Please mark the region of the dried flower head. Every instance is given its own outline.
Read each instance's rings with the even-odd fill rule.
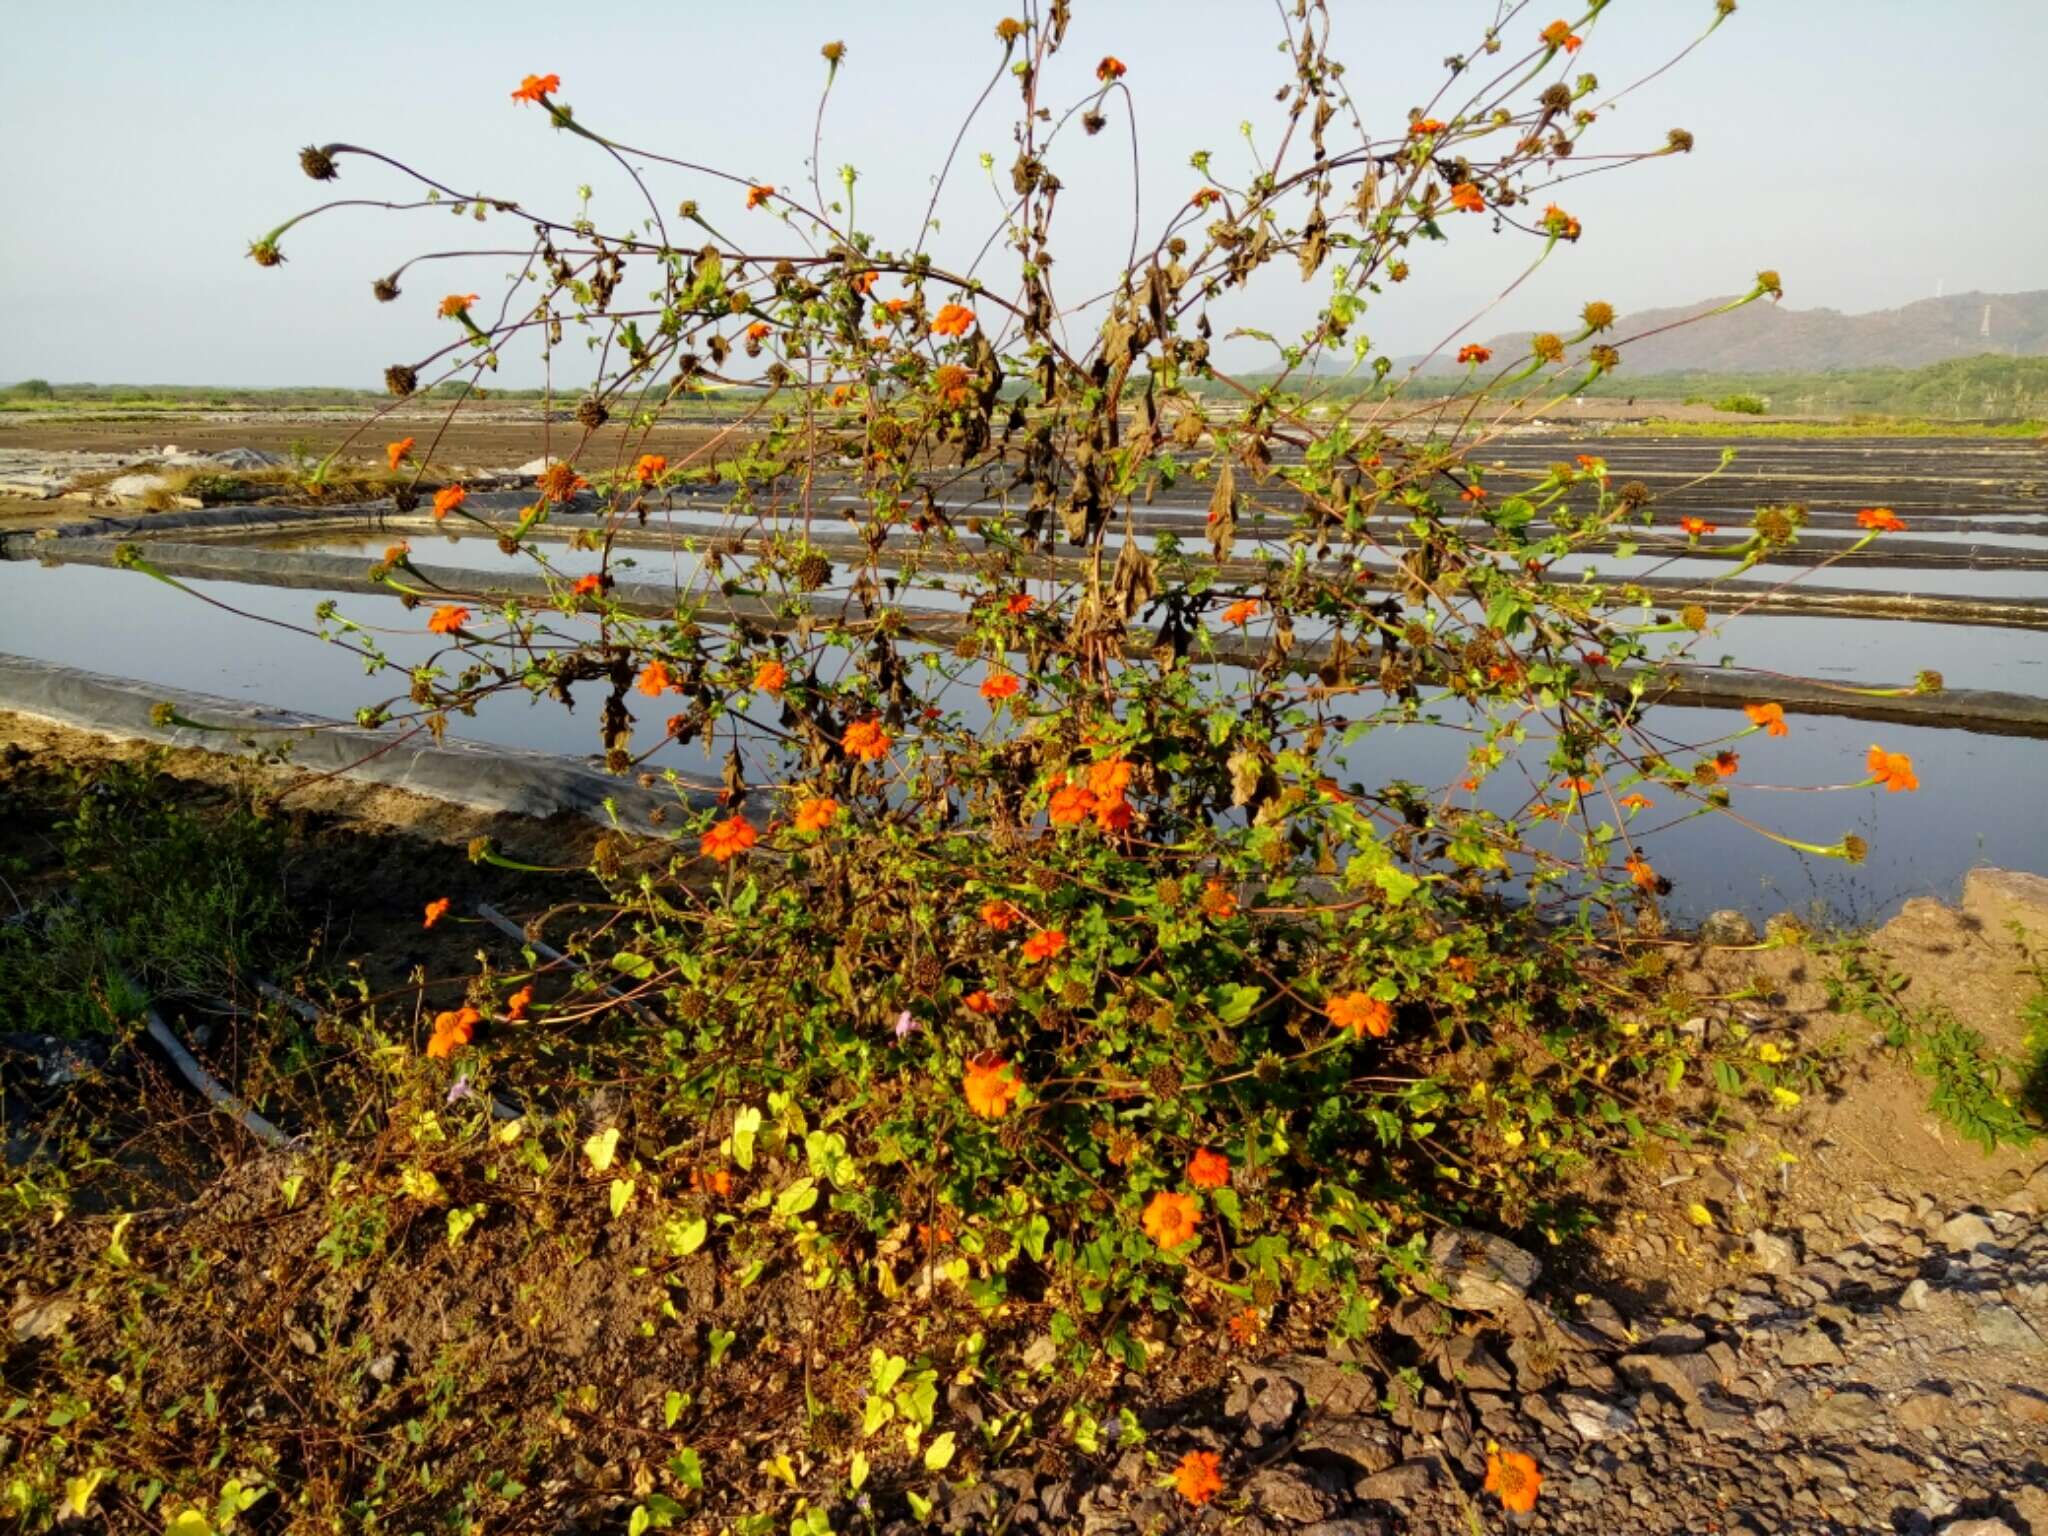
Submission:
[[[580,401],[575,413],[575,418],[579,424],[593,431],[603,426],[609,420],[609,412],[602,400],[592,396]]]
[[[846,43],[836,40],[824,44],[819,51],[821,56],[834,70],[842,62],[847,52]]]
[[[1592,347],[1588,354],[1588,359],[1595,369],[1603,374],[1615,371],[1621,365],[1621,355],[1616,347],[1605,344],[1599,344]]]
[[[337,179],[338,169],[334,160],[325,148],[309,145],[300,152],[299,162],[306,175],[312,179],[323,182]]]
[[[374,280],[372,286],[374,296],[379,302],[388,303],[399,297],[401,291],[394,275]]]
[[[1673,152],[1690,153],[1694,147],[1695,139],[1691,132],[1682,128],[1672,128],[1667,135],[1668,148]]]
[[[275,241],[267,237],[250,245],[248,251],[249,257],[261,267],[274,267],[282,264],[286,259]]]
[[[1540,333],[1531,340],[1531,349],[1534,356],[1543,361],[1551,363],[1561,363],[1565,356],[1565,346],[1561,338],[1554,333]]]

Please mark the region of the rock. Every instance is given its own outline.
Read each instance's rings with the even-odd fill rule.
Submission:
[[[1940,1527],[1940,1536],[2018,1536],[2011,1527],[2002,1520],[1991,1518],[1956,1521]]]
[[[2045,1347],[2042,1337],[2016,1309],[2002,1301],[1983,1305],[1977,1309],[1974,1320],[1977,1335],[1988,1346],[1998,1350],[2017,1353],[2037,1351]]]
[[[2005,1390],[1999,1398],[1999,1408],[2004,1417],[2013,1423],[2033,1426],[2048,1425],[2048,1396],[2039,1389],[2027,1387],[2012,1387]]]
[[[1386,1470],[1358,1480],[1353,1487],[1354,1495],[1361,1500],[1375,1500],[1392,1503],[1410,1500],[1428,1491],[1436,1481],[1437,1465],[1433,1459],[1416,1459],[1403,1462]]]
[[[1788,1274],[1798,1259],[1795,1242],[1790,1238],[1759,1228],[1749,1233],[1749,1245],[1761,1268],[1772,1274]]]
[[[1350,1424],[1335,1423],[1311,1428],[1295,1444],[1295,1454],[1304,1460],[1312,1462],[1331,1461],[1345,1464],[1345,1470],[1353,1475],[1369,1475],[1387,1470],[1399,1459],[1390,1445],[1375,1432]]]
[[[1734,909],[1720,909],[1709,914],[1700,925],[1699,934],[1701,943],[1712,946],[1742,946],[1758,943],[1758,935],[1753,923],[1744,913]]]
[[[1707,1337],[1703,1329],[1690,1323],[1672,1323],[1643,1338],[1638,1346],[1639,1352],[1664,1355],[1686,1355],[1698,1352],[1706,1346]]]
[[[16,1302],[10,1314],[11,1327],[16,1339],[25,1342],[51,1336],[61,1331],[77,1313],[78,1303],[69,1296],[60,1293],[41,1297],[24,1297]]]
[[[1691,1404],[1699,1401],[1700,1383],[1694,1378],[1697,1370],[1690,1362],[1695,1361],[1712,1373],[1711,1365],[1700,1357],[1677,1357],[1648,1354],[1631,1354],[1623,1357],[1616,1363],[1625,1380],[1638,1389],[1656,1387],[1683,1404]]]
[[[1273,1467],[1256,1474],[1247,1486],[1253,1508],[1294,1524],[1307,1524],[1319,1521],[1330,1512],[1328,1499],[1305,1475],[1291,1468]]]
[[[1282,1375],[1299,1387],[1309,1409],[1328,1418],[1350,1418],[1374,1411],[1379,1395],[1373,1378],[1358,1370],[1320,1356],[1292,1354],[1266,1362],[1250,1375],[1255,1380],[1261,1374]]]
[[[144,472],[119,476],[106,483],[103,489],[106,494],[120,499],[139,499],[160,491],[168,491],[171,485],[170,478],[161,474]]]
[[[1499,1312],[1523,1302],[1543,1269],[1536,1256],[1495,1235],[1474,1230],[1455,1228],[1440,1232],[1429,1248],[1429,1257],[1449,1290],[1449,1305],[1462,1310]]]
[[[1898,1298],[1898,1307],[1910,1311],[1924,1311],[1928,1308],[1931,1289],[1925,1279],[1916,1278],[1905,1287]]]
[[[2033,1536],[2048,1536],[2048,1489],[2027,1485],[2015,1489],[2007,1495],[2007,1502],[2011,1504],[2019,1518],[2025,1522]]]
[[[1036,1371],[1050,1368],[1058,1359],[1059,1347],[1050,1334],[1041,1334],[1034,1338],[1023,1352],[1022,1362],[1026,1369]]]
[[[1303,1394],[1295,1382],[1283,1376],[1274,1376],[1265,1380],[1253,1397],[1245,1415],[1251,1429],[1268,1438],[1282,1433],[1289,1425],[1302,1402]]]
[[[2033,934],[2037,942],[2048,937],[2048,879],[2036,874],[1987,868],[1971,870],[1965,877],[1961,904],[1964,914],[1978,920],[1990,934],[2003,938],[2015,921]]]
[[[1634,1434],[1638,1426],[1634,1415],[1622,1404],[1584,1392],[1566,1391],[1557,1396],[1556,1405],[1573,1431],[1583,1440],[1590,1442],[1602,1441],[1612,1436]]]
[[[1832,1433],[1855,1433],[1866,1427],[1879,1416],[1880,1406],[1875,1397],[1863,1391],[1841,1391],[1825,1399],[1814,1410],[1812,1421],[1815,1426]]]
[[[1913,1393],[1896,1409],[1895,1416],[1899,1424],[1904,1428],[1920,1432],[1937,1427],[1950,1418],[1955,1408],[1954,1398],[1945,1391],[1926,1390]]]
[[[1843,1358],[1838,1347],[1826,1333],[1817,1327],[1808,1327],[1786,1338],[1779,1348],[1779,1359],[1784,1365],[1797,1367],[1834,1366],[1842,1364]]]
[[[1440,1369],[1448,1383],[1475,1390],[1506,1391],[1514,1384],[1508,1371],[1489,1351],[1483,1341],[1473,1335],[1461,1335],[1450,1340],[1443,1353]]]
[[[1516,1374],[1517,1387],[1524,1393],[1537,1392],[1552,1384],[1562,1373],[1562,1364],[1557,1346],[1548,1340],[1533,1336],[1519,1336],[1511,1340],[1507,1348],[1508,1359]]]
[[[1913,1208],[1905,1203],[1889,1197],[1877,1197],[1862,1203],[1858,1208],[1859,1213],[1875,1224],[1889,1223],[1903,1228],[1913,1225],[1916,1220]]]
[[[1953,1251],[1967,1252],[1994,1245],[1995,1234],[1989,1222],[1982,1216],[1974,1212],[1963,1212],[1947,1220],[1934,1233],[1935,1240]]]

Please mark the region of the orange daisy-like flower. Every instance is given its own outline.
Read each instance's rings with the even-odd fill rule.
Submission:
[[[1568,240],[1577,240],[1582,232],[1581,222],[1557,205],[1553,204],[1546,207],[1543,221],[1544,227],[1548,232]]]
[[[446,1058],[473,1039],[475,1026],[482,1021],[482,1015],[472,1007],[465,1005],[460,1010],[443,1012],[436,1016],[426,1054],[431,1058]]]
[[[1408,131],[1410,136],[1419,137],[1439,135],[1446,131],[1446,126],[1442,121],[1432,118],[1422,118],[1411,123]]]
[[[1064,951],[1069,942],[1063,930],[1056,928],[1047,928],[1033,935],[1022,945],[1022,953],[1025,959],[1034,962],[1051,959]]]
[[[1907,525],[1890,508],[1867,508],[1859,511],[1856,518],[1859,526],[1873,531],[1890,532],[1904,531]]]
[[[1161,1249],[1171,1250],[1187,1242],[1197,1234],[1200,1208],[1195,1197],[1183,1193],[1163,1190],[1154,1194],[1146,1206],[1141,1219],[1143,1229]]]
[[[735,816],[710,828],[701,839],[700,847],[703,854],[716,862],[726,862],[755,845],[758,839],[758,831],[742,816]]]
[[[1489,494],[1483,486],[1476,483],[1465,488],[1460,494],[1460,499],[1470,503],[1479,503],[1485,501]]]
[[[543,76],[530,74],[524,77],[520,86],[511,93],[512,100],[522,102],[541,103],[544,96],[559,92],[561,85],[559,75],[551,73]]]
[[[841,744],[843,750],[858,761],[875,762],[886,756],[892,740],[883,729],[880,720],[871,718],[850,723],[845,727]]]
[[[839,802],[829,797],[818,797],[807,800],[799,807],[795,819],[796,829],[801,833],[816,833],[826,829],[838,818],[841,808]]]
[[[948,303],[942,307],[932,319],[931,328],[935,334],[952,337],[962,337],[977,324],[977,317],[971,309],[955,303]]]
[[[867,295],[878,281],[879,273],[873,269],[855,275],[850,281],[850,286],[856,294]]]
[[[1212,877],[1205,884],[1199,903],[1204,913],[1214,921],[1226,921],[1235,916],[1239,907],[1238,897],[1222,879]]]
[[[1655,802],[1648,797],[1639,793],[1630,793],[1619,798],[1617,804],[1625,810],[1634,810],[1645,809],[1653,807]]]
[[[1002,1010],[1002,1003],[999,999],[985,990],[977,990],[963,997],[963,1005],[969,1012],[982,1017],[993,1016]]]
[[[385,444],[389,468],[395,473],[400,463],[410,455],[415,445],[415,437],[408,437]]]
[[[1016,675],[1005,670],[992,670],[980,685],[979,692],[983,698],[992,702],[997,702],[1013,697],[1020,692],[1022,684]]]
[[[1782,704],[1774,702],[1745,706],[1745,713],[1753,725],[1763,728],[1769,736],[1780,737],[1789,735],[1789,727],[1785,720]]]
[[[443,916],[450,910],[452,903],[449,898],[444,897],[429,902],[425,905],[423,928],[432,929]]]
[[[665,455],[651,454],[644,454],[637,460],[634,470],[635,477],[643,485],[650,484],[661,476],[669,466]]]
[[[1355,1037],[1362,1038],[1368,1035],[1378,1039],[1387,1035],[1393,1022],[1393,1012],[1390,1004],[1363,991],[1355,990],[1332,999],[1325,1010],[1337,1028],[1350,1030]]]
[[[558,461],[549,465],[538,477],[537,484],[542,496],[547,500],[565,502],[571,499],[577,491],[588,487],[588,481],[578,475],[573,466],[566,462]]]
[[[441,317],[452,318],[466,314],[471,305],[478,301],[479,295],[473,293],[466,295],[449,294],[441,301],[438,312]]]
[[[1007,616],[1019,617],[1028,613],[1036,603],[1035,598],[1027,594],[1014,594],[1005,601],[1005,612]]]
[[[1098,65],[1096,72],[1098,81],[1106,84],[1122,78],[1127,72],[1127,66],[1113,55],[1104,57]]]
[[[1048,804],[1048,817],[1052,824],[1058,826],[1075,825],[1085,820],[1094,812],[1097,802],[1096,796],[1084,785],[1068,781],[1051,794]]]
[[[1132,780],[1134,770],[1130,762],[1121,756],[1115,756],[1092,763],[1088,771],[1088,784],[1091,791],[1101,798],[1120,796],[1126,792]]]
[[[1010,1064],[998,1055],[981,1055],[967,1063],[963,1080],[963,1092],[970,1110],[979,1117],[992,1120],[1004,1117],[1023,1088]]]
[[[883,307],[890,316],[898,316],[911,307],[911,300],[900,297],[895,297],[883,301]]]
[[[1458,364],[1483,364],[1491,360],[1492,352],[1488,347],[1476,343],[1463,346],[1457,355]]]
[[[729,1197],[733,1189],[732,1175],[729,1170],[719,1169],[714,1171],[692,1170],[690,1177],[690,1187],[695,1191],[721,1197]]]
[[[468,494],[464,486],[457,484],[453,484],[436,491],[432,506],[432,515],[436,521],[442,520],[452,511],[460,506],[466,501]]]
[[[1221,200],[1221,193],[1217,188],[1206,187],[1198,190],[1191,198],[1191,205],[1197,209],[1205,208]]]
[[[1098,797],[1094,812],[1095,819],[1099,829],[1106,833],[1119,833],[1128,829],[1134,818],[1133,808],[1121,794],[1108,797]]]
[[[1886,752],[1874,743],[1868,751],[1867,765],[1873,781],[1882,783],[1888,792],[1917,791],[1919,782],[1914,772],[1910,755]]]
[[[752,210],[768,202],[775,195],[776,187],[766,184],[750,185],[746,195],[745,205],[748,210]]]
[[[1680,519],[1680,525],[1683,531],[1690,536],[1697,537],[1718,531],[1718,525],[1695,516],[1687,516]]]
[[[1583,39],[1572,33],[1568,24],[1562,18],[1543,28],[1539,38],[1551,49],[1562,49],[1568,54],[1574,54],[1582,47]]]
[[[756,321],[748,326],[745,334],[748,340],[757,342],[765,339],[773,332],[770,324],[764,321]]]
[[[1461,182],[1453,186],[1450,199],[1452,207],[1460,211],[1484,212],[1488,206],[1479,188],[1472,182]]]
[[[1231,1316],[1226,1324],[1233,1340],[1242,1347],[1248,1347],[1256,1341],[1262,1329],[1263,1320],[1259,1311],[1255,1306],[1247,1306]]]
[[[1192,1505],[1201,1506],[1211,1501],[1225,1486],[1219,1472],[1221,1454],[1210,1451],[1190,1451],[1180,1461],[1173,1474],[1174,1486],[1183,1498]]]
[[[1223,624],[1242,627],[1248,624],[1259,613],[1260,605],[1257,600],[1243,599],[1227,607],[1220,616],[1220,620]]]
[[[570,589],[575,596],[592,596],[602,591],[603,579],[600,573],[591,572],[577,578]]]
[[[1003,932],[1023,922],[1023,913],[1013,902],[1000,899],[992,899],[983,903],[979,910],[979,915],[983,923],[993,931]]]
[[[388,546],[384,551],[382,558],[385,564],[395,564],[407,558],[411,552],[409,542],[405,540],[400,540]]]
[[[526,1011],[533,1001],[533,990],[530,984],[523,986],[508,997],[505,1002],[504,1016],[507,1021],[519,1022],[524,1020]]]
[[[648,697],[658,697],[676,687],[675,679],[664,661],[655,660],[648,663],[637,678],[636,689]]]
[[[1524,1453],[1513,1451],[1489,1451],[1484,1491],[1497,1494],[1505,1510],[1515,1513],[1527,1513],[1533,1510],[1539,1495],[1543,1477],[1534,1458]]]
[[[1658,886],[1660,878],[1655,868],[1638,854],[1631,853],[1625,861],[1624,866],[1634,884],[1646,891],[1653,890]]]
[[[1187,1179],[1196,1189],[1212,1190],[1229,1185],[1231,1173],[1229,1160],[1225,1155],[1208,1148],[1201,1148],[1193,1154],[1186,1168]]]
[[[443,634],[457,634],[471,619],[471,610],[459,605],[442,605],[435,609],[427,624],[428,632]]]
[[[780,694],[787,685],[789,676],[787,667],[779,660],[773,658],[762,661],[756,668],[752,682],[754,689],[772,696]]]
[[[948,364],[938,369],[933,378],[934,390],[942,405],[954,408],[966,408],[973,399],[972,378],[966,369],[956,364]]]
[[[1739,754],[1730,750],[1724,750],[1717,753],[1713,761],[1713,768],[1719,778],[1732,778],[1739,770],[1740,765]]]

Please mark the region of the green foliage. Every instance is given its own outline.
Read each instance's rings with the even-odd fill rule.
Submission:
[[[1768,409],[1768,401],[1756,395],[1745,393],[1734,393],[1722,397],[1714,402],[1714,409],[1724,412],[1752,415],[1764,415]]]

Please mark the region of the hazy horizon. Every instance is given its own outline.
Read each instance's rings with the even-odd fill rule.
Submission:
[[[615,164],[507,95],[525,72],[558,72],[579,118],[621,139],[784,186],[805,186],[823,42],[843,38],[848,50],[825,120],[824,172],[858,164],[860,223],[886,244],[909,245],[952,134],[1000,60],[993,9],[910,2],[853,12],[815,0],[699,16],[641,3],[565,25],[537,3],[287,10],[228,4],[180,13],[120,0],[81,13],[13,7],[0,110],[14,152],[0,162],[0,276],[11,299],[0,380],[377,388],[386,364],[416,358],[448,337],[432,306],[445,290],[501,291],[517,262],[489,257],[413,269],[399,302],[377,305],[368,283],[412,254],[445,243],[447,212],[337,211],[285,236],[286,266],[261,270],[244,256],[250,240],[323,197],[410,197],[399,174],[356,157],[324,188],[298,171],[301,145],[339,140],[380,149],[444,179],[559,214],[587,182],[601,227],[629,227],[639,195]],[[1555,326],[1595,297],[1627,313],[1742,291],[1765,265],[1784,274],[1787,308],[1868,313],[1936,295],[2042,289],[2048,200],[2014,195],[2048,143],[2027,89],[2048,13],[2028,0],[1967,0],[1933,26],[1924,13],[1841,0],[1748,0],[1707,45],[1603,115],[1583,153],[1654,148],[1677,125],[1697,135],[1696,152],[1568,183],[1557,193],[1587,229],[1499,307],[1485,308],[1535,254],[1532,241],[1453,225],[1451,245],[1416,250],[1413,278],[1377,298],[1362,322],[1378,350],[1400,357],[1445,339]],[[1263,150],[1274,142],[1286,69],[1273,8],[1218,0],[1080,0],[1049,97],[1062,105],[1086,92],[1101,53],[1122,57],[1135,98],[1146,236],[1196,185],[1187,155],[1208,148],[1224,181],[1243,179],[1242,117]],[[1497,10],[1490,0],[1446,0],[1413,21],[1391,4],[1340,11],[1332,45],[1372,133],[1392,133]],[[1101,136],[1061,138],[1053,162],[1068,186],[1054,230],[1073,295],[1120,266],[1131,232],[1130,130],[1116,114]],[[1662,0],[1654,9],[1612,4],[1570,70],[1601,76],[1596,102],[1672,57],[1711,20],[1713,0]],[[999,201],[976,157],[1008,166],[1011,86],[1005,78],[964,137],[933,246],[964,265],[987,235]],[[1219,327],[1296,328],[1326,289],[1279,275],[1218,307]],[[727,183],[660,170],[655,196],[666,214],[693,196],[725,235],[755,242],[768,228]],[[1949,124],[1942,98],[1968,102],[1968,134],[1913,130],[1913,108]],[[519,389],[543,382],[537,360],[510,352],[495,384]],[[1263,367],[1271,352],[1240,341],[1218,349],[1231,368]],[[1554,14],[1521,7],[1505,27],[1512,48]],[[521,245],[525,225],[493,217],[494,245]]]

